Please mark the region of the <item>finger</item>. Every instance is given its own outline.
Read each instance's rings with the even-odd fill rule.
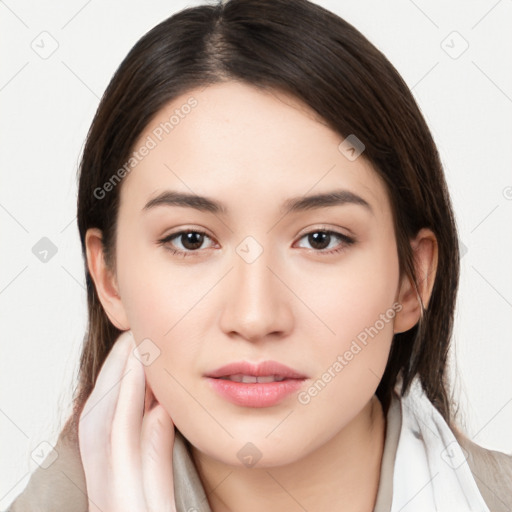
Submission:
[[[121,510],[144,510],[144,496],[142,486],[142,472],[140,454],[140,439],[143,416],[145,389],[145,375],[143,366],[134,354],[136,340],[132,339],[123,377],[120,384],[119,396],[112,423],[111,444],[111,457],[115,502],[119,504]]]
[[[175,512],[174,489],[172,459],[172,455],[175,435],[174,430],[174,425],[168,413],[161,404],[157,403],[145,416],[142,424],[141,441],[141,453],[144,494],[148,512]]]

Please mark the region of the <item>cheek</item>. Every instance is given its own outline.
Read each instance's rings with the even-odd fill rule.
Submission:
[[[375,392],[386,367],[393,335],[393,322],[400,305],[394,302],[398,278],[398,260],[394,248],[390,247],[385,250],[363,251],[336,275],[336,279],[326,275],[324,280],[316,280],[317,285],[322,285],[324,293],[312,294],[311,310],[321,312],[325,326],[320,326],[324,335],[318,335],[318,324],[316,330],[314,355],[318,370],[308,386],[297,398],[308,420],[322,417],[326,421],[321,428],[328,436],[331,428],[340,428],[356,415]],[[311,429],[320,428],[312,422]]]
[[[311,310],[316,313],[322,323],[317,322],[316,330],[325,334],[319,337],[322,348],[329,353],[347,350],[354,339],[360,339],[364,344],[365,339],[391,340],[393,333],[393,324],[397,306],[393,307],[398,283],[398,258],[395,246],[382,241],[369,247],[353,252],[337,267],[325,267],[306,280],[301,280],[300,296],[307,298],[307,303]],[[386,343],[381,343],[384,351]],[[370,349],[369,353],[378,352]]]
[[[198,335],[198,328],[202,325],[208,325],[208,301],[202,301],[205,291],[215,283],[216,276],[198,275],[198,273],[167,261],[164,253],[157,258],[131,246],[129,251],[122,253],[118,260],[118,274],[123,304],[130,324],[130,328],[138,344],[148,356],[150,362],[145,367],[147,381],[157,399],[166,409],[178,425],[183,421],[182,416],[188,414],[191,408],[190,394],[195,395],[191,386],[195,386],[198,380],[192,378],[192,372],[195,368],[203,337]],[[149,257],[152,264],[147,264]]]
[[[120,254],[118,260],[118,270],[122,301],[133,332],[137,334],[136,339],[148,337],[156,340],[163,339],[186,314],[188,309],[197,301],[201,294],[201,287],[197,276],[187,274],[183,267],[171,262],[171,254],[167,255],[164,248],[146,247],[138,248],[133,244],[125,243],[126,247],[123,253],[123,240],[119,241]]]

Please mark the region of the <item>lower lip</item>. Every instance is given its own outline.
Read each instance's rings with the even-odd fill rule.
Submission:
[[[249,407],[267,407],[275,405],[281,401],[288,395],[298,390],[302,385],[305,379],[287,379],[278,382],[262,383],[241,383],[223,379],[207,377],[207,379],[213,389],[223,397],[229,401],[237,405]]]

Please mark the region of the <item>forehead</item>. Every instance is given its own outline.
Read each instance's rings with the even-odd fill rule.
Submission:
[[[281,92],[260,90],[252,86],[236,82],[226,82],[201,89],[194,89],[176,98],[160,110],[141,134],[133,148],[138,157],[124,179],[121,194],[121,203],[123,207],[134,207],[141,211],[149,198],[167,189],[215,197],[234,208],[262,205],[257,199],[263,199],[269,204],[281,204],[289,197],[343,188],[363,197],[373,206],[376,214],[390,211],[385,185],[367,160],[361,157],[351,161],[339,147],[344,138],[326,126],[316,113],[296,99]]]

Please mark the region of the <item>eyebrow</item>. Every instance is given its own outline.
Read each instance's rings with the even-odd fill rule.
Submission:
[[[358,195],[348,190],[339,189],[330,192],[317,194],[308,196],[302,196],[287,199],[283,204],[281,209],[281,213],[285,214],[302,211],[349,204],[359,205],[365,208],[372,214],[374,214],[372,207],[367,201]],[[169,190],[166,190],[149,200],[143,208],[143,212],[159,206],[176,206],[192,208],[201,211],[225,215],[229,212],[227,208],[223,203],[208,197]]]

